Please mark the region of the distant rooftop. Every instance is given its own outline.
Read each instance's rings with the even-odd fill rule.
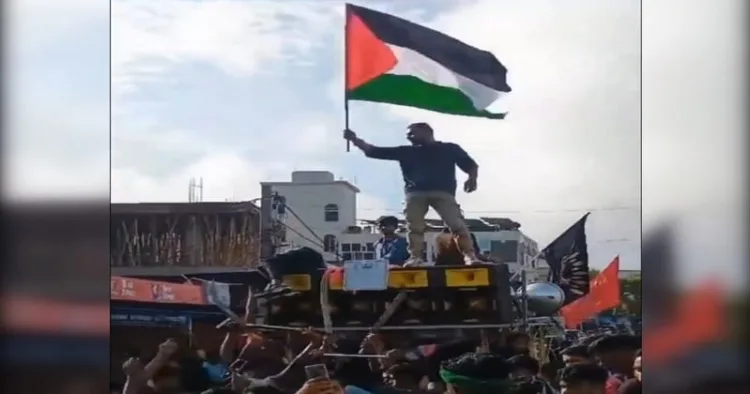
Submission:
[[[261,185],[278,186],[301,185],[332,185],[336,184],[345,186],[359,194],[360,190],[357,187],[347,180],[342,179],[336,180],[333,173],[326,171],[294,171],[291,175],[291,181],[267,181],[261,182]]]
[[[110,214],[144,214],[148,215],[157,214],[165,215],[186,214],[231,214],[249,212],[259,212],[259,207],[251,201],[244,202],[189,202],[155,203],[150,202],[138,203],[114,203],[110,204]]]
[[[465,221],[470,231],[477,232],[483,232],[517,230],[521,227],[520,223],[514,221],[508,218],[481,217],[479,218],[466,218]],[[442,229],[444,225],[443,221],[438,219],[425,219],[429,230]],[[374,220],[361,220],[368,225],[375,225],[384,216],[382,216]],[[399,219],[399,224],[405,227],[406,223],[403,219]]]

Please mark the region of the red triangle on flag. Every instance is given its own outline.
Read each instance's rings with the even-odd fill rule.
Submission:
[[[398,62],[396,57],[391,48],[378,38],[362,20],[347,7],[345,44],[346,70],[346,87],[347,91],[355,89],[391,70]]]

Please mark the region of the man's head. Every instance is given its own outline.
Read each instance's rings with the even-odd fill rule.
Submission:
[[[636,337],[625,335],[614,335],[612,336],[606,336],[601,338],[589,345],[589,352],[594,358],[598,362],[607,369],[620,373],[631,374],[635,353],[640,348],[640,344]]]
[[[420,384],[424,377],[424,374],[419,369],[408,363],[398,363],[384,372],[384,379],[390,386],[401,389],[410,390],[414,390],[419,388]]]
[[[513,352],[515,354],[529,354],[530,338],[526,333],[520,332],[513,332],[508,334],[506,338],[507,344]]]
[[[397,218],[393,216],[383,216],[378,221],[378,227],[382,234],[388,236],[393,235],[397,229],[399,222]]]
[[[434,142],[434,135],[433,130],[429,124],[422,122],[417,123],[413,123],[407,127],[407,138],[414,146],[422,145]]]
[[[530,377],[538,375],[540,371],[540,366],[538,361],[532,357],[528,355],[523,354],[521,355],[517,355],[507,359],[511,366],[511,373],[514,378],[526,377]]]
[[[636,380],[640,382],[642,382],[642,363],[641,350],[638,350],[635,355],[635,357],[633,365],[633,375]]]
[[[561,354],[563,362],[567,366],[572,364],[581,363],[591,362],[588,346],[584,345],[573,345],[562,350]]]
[[[489,392],[501,394],[508,392],[513,383],[510,377],[511,367],[503,357],[485,353],[468,353],[461,356],[447,360],[441,363],[439,372],[440,376],[447,386],[449,394],[471,394],[483,392]]]
[[[580,363],[568,366],[562,369],[560,375],[560,382],[561,394],[605,394],[606,382],[609,376],[607,370],[602,367],[592,363]]]

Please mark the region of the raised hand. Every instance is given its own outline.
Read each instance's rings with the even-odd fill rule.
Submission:
[[[477,180],[475,179],[470,179],[472,178],[465,180],[464,187],[464,191],[467,193],[471,193],[477,189]]]
[[[127,377],[131,377],[136,376],[143,372],[144,367],[140,359],[135,357],[131,357],[123,363],[122,368],[123,371]]]
[[[350,141],[355,140],[357,137],[356,133],[349,129],[345,129],[343,135],[344,139]]]
[[[169,357],[176,353],[179,348],[179,344],[175,340],[171,338],[160,344],[158,350],[158,354],[161,356]]]

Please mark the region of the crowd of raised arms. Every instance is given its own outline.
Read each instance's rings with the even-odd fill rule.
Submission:
[[[231,323],[216,328],[225,331],[224,340],[213,347],[200,349],[178,343],[176,339],[167,339],[155,349],[143,349],[143,356],[132,353],[122,366],[125,377],[113,378],[112,392],[126,394],[250,393],[263,394],[296,393],[303,394],[372,393],[543,394],[609,394],[641,392],[640,337],[622,334],[591,334],[573,342],[562,338],[553,341],[543,363],[532,355],[533,339],[523,333],[502,330],[485,335],[483,340],[458,339],[437,345],[428,353],[416,357],[406,349],[391,347],[387,336],[371,333],[362,340],[325,335],[310,329],[293,335],[272,333],[250,332]],[[381,354],[383,358],[331,357],[323,355],[330,352],[352,354]],[[319,372],[311,377],[311,366]]]

